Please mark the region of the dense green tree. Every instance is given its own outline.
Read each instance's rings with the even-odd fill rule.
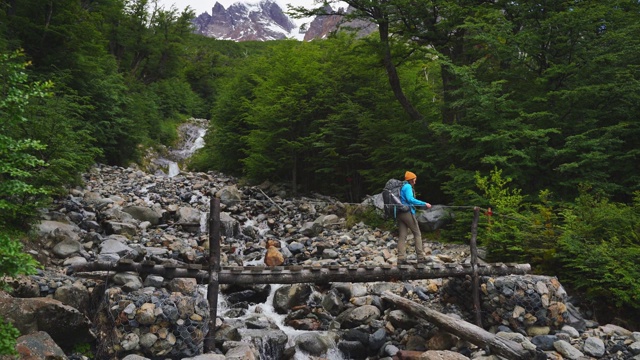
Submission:
[[[32,126],[31,120],[24,115],[30,100],[48,96],[51,82],[30,82],[25,70],[26,65],[20,53],[12,53],[0,52],[0,125],[0,289],[4,288],[4,276],[15,276],[21,274],[30,274],[35,272],[37,264],[29,255],[22,252],[22,244],[18,241],[20,232],[28,229],[29,222],[35,218],[38,207],[45,205],[50,191],[43,185],[34,180],[39,170],[45,167],[49,164],[38,156],[38,152],[46,150],[46,146],[37,140],[19,136],[19,129]],[[9,323],[5,323],[4,319],[0,318],[0,354],[14,354],[15,339],[21,334]]]
[[[48,165],[43,159],[37,156],[37,152],[46,150],[46,146],[37,140],[20,136],[20,130],[24,127],[32,127],[31,120],[25,117],[25,112],[30,98],[50,96],[49,90],[53,84],[49,82],[29,82],[27,74],[25,70],[26,66],[19,53],[0,53],[0,78],[2,85],[0,89],[0,206],[2,212],[0,219],[0,230],[24,228],[35,215],[38,207],[43,205],[49,193],[45,187],[36,185],[33,181],[34,175],[42,168]]]
[[[243,159],[247,175],[254,179],[264,179],[291,180],[292,188],[296,192],[305,168],[310,160],[311,142],[310,136],[316,129],[317,124],[313,121],[326,114],[326,108],[320,104],[325,99],[322,93],[332,86],[334,79],[324,78],[326,63],[319,61],[318,47],[314,44],[289,41],[274,47],[265,60],[270,65],[266,73],[256,76],[257,83],[253,91],[255,97],[246,121],[252,126],[246,138],[248,146],[247,156]]]

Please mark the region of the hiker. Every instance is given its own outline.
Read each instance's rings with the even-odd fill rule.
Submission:
[[[411,231],[414,237],[416,254],[418,262],[424,262],[425,258],[420,230],[417,219],[415,215],[416,211],[415,206],[424,206],[431,209],[431,204],[415,198],[415,193],[414,188],[417,178],[416,174],[406,170],[404,184],[401,189],[400,196],[402,204],[408,205],[411,210],[397,214],[397,222],[399,230],[399,235],[397,247],[397,258],[398,264],[406,264],[406,244],[407,230]]]

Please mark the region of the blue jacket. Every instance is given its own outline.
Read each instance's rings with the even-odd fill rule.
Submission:
[[[414,197],[414,193],[411,184],[405,181],[402,187],[400,192],[401,202],[406,205],[410,205],[410,210],[412,214],[416,214],[415,206],[426,206],[426,202],[419,200]]]

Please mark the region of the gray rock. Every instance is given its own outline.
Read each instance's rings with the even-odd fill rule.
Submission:
[[[220,198],[220,202],[225,205],[229,207],[238,204],[242,199],[242,194],[235,185],[231,185],[224,187],[216,193],[216,196]]]
[[[152,225],[158,225],[162,218],[162,214],[155,209],[143,206],[139,206],[133,205],[135,206],[128,206],[123,208],[123,211],[131,215],[135,219],[142,222],[148,222]]]
[[[342,329],[348,329],[363,325],[369,324],[372,321],[380,317],[380,310],[376,307],[372,305],[365,305],[357,307],[348,309],[336,317],[336,320],[341,323]]]
[[[458,353],[452,351],[446,350],[426,350],[420,357],[420,359],[429,360],[468,360],[468,357]]]
[[[123,285],[130,282],[136,282],[142,284],[142,280],[141,279],[137,273],[129,272],[121,272],[113,275],[112,279],[114,283],[119,285]]]
[[[589,337],[585,339],[583,347],[583,352],[588,355],[598,358],[604,355],[606,349],[604,343],[601,339],[594,337]]]
[[[339,257],[339,253],[336,251],[332,249],[326,249],[323,251],[322,258],[325,259],[336,259]]]
[[[168,289],[173,292],[179,292],[186,295],[191,295],[195,294],[197,284],[196,279],[192,278],[178,278],[172,279],[168,282]]]
[[[335,316],[339,314],[344,308],[344,304],[336,289],[332,289],[324,295],[322,302],[322,307],[326,310],[331,314]]]
[[[578,331],[574,328],[568,325],[564,325],[563,327],[562,325],[561,331],[568,334],[573,338],[577,338],[581,336],[580,335]]]
[[[73,254],[78,253],[82,249],[82,245],[78,241],[67,238],[63,240],[57,244],[53,247],[52,252],[57,256],[61,258],[66,258]]]
[[[137,334],[133,333],[129,333],[124,336],[124,337],[120,344],[125,351],[130,351],[138,348],[140,344],[139,345],[139,340],[140,340]]]
[[[109,238],[100,244],[100,254],[104,255],[107,254],[116,254],[122,256],[132,251],[133,249],[125,244],[120,239]]]
[[[110,234],[125,235],[132,236],[136,235],[137,229],[135,225],[129,223],[112,221],[107,221],[104,226],[106,234]]]
[[[226,355],[219,354],[215,354],[207,353],[209,354],[204,354],[193,357],[185,358],[181,359],[183,360],[224,360],[228,359],[224,356]]]
[[[341,353],[345,355],[349,359],[366,359],[367,355],[367,349],[364,344],[358,341],[340,340],[337,346]]]
[[[387,318],[395,328],[402,329],[411,329],[417,325],[417,319],[408,315],[407,313],[401,310],[393,310],[388,313]]]
[[[58,221],[43,220],[38,224],[37,228],[37,232],[39,237],[48,238],[55,238],[61,241],[65,239],[78,240],[78,233],[80,229],[77,225]]]
[[[64,285],[57,288],[54,294],[54,299],[55,299],[65,304],[77,309],[83,313],[87,313],[89,306],[90,295],[88,289],[82,283],[76,282],[71,285]]]
[[[554,343],[554,348],[565,358],[573,360],[577,360],[585,355],[581,351],[572,346],[569,342],[563,340],[559,340]]]
[[[70,266],[83,264],[87,263],[87,259],[85,257],[79,256],[75,256],[67,258],[66,258],[63,263],[63,266]]]
[[[131,354],[126,356],[121,360],[150,360],[150,359],[145,357],[134,354]]]
[[[11,322],[22,334],[31,334],[41,331],[47,332],[60,347],[71,348],[77,344],[90,343],[96,339],[92,331],[92,323],[80,311],[51,298],[30,298],[26,299],[6,297],[0,297],[0,317]]]
[[[47,360],[49,359],[64,360],[68,359],[63,350],[58,346],[47,332],[41,331],[36,331],[36,332],[18,337],[16,344],[16,348],[22,359],[39,360]]]
[[[399,348],[394,345],[390,344],[384,346],[384,353],[387,355],[391,356],[395,356],[400,350]]]
[[[264,330],[260,329],[239,329],[238,332],[243,342],[247,342],[253,344],[254,348],[259,349],[269,349],[269,356],[275,359],[281,358],[288,340],[288,336],[283,331],[271,329]]]
[[[379,329],[369,336],[369,349],[376,352],[383,346],[386,341],[387,336],[386,332],[383,328],[379,328]]]
[[[253,347],[249,345],[245,344],[241,344],[228,350],[225,354],[225,360],[258,360],[260,357],[259,352]]]
[[[332,343],[327,337],[322,335],[318,333],[308,332],[310,333],[305,333],[298,336],[295,341],[297,347],[309,354],[313,356],[321,356],[327,353]]]
[[[444,228],[448,224],[454,221],[455,216],[452,210],[442,205],[433,205],[431,208],[419,211],[416,215],[420,229],[424,231],[433,231]]]
[[[558,340],[557,336],[553,335],[537,335],[539,336],[534,336],[531,340],[532,343],[538,348],[544,351],[551,351],[555,349],[553,344]]]
[[[148,275],[145,279],[143,285],[146,287],[150,286],[153,287],[158,288],[162,287],[164,280],[165,279],[161,276],[155,275]]]

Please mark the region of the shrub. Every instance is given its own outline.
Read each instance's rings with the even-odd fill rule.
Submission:
[[[8,322],[5,322],[0,316],[0,355],[13,355],[17,354],[15,349],[16,339],[20,336],[20,332]]]
[[[557,256],[563,267],[562,275],[573,287],[583,292],[593,301],[604,300],[618,307],[626,306],[640,309],[640,265],[637,260],[640,256],[640,193],[635,193],[635,200],[632,206],[608,201],[606,198],[588,193],[588,189],[582,189],[580,195],[574,204],[562,213],[564,217],[563,233],[559,240]]]

